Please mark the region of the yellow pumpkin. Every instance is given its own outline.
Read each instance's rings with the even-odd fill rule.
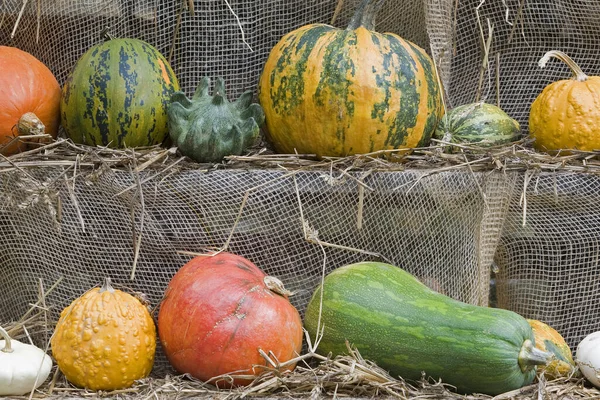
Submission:
[[[569,377],[575,371],[575,364],[573,359],[571,350],[565,340],[555,329],[544,323],[538,320],[527,319],[534,333],[535,345],[540,350],[552,353],[554,356],[553,360],[546,365],[543,370],[544,376],[549,379],[555,379],[561,377]]]
[[[600,76],[587,76],[571,58],[562,52],[553,50],[546,53],[539,62],[540,67],[544,68],[550,57],[555,57],[567,64],[573,73],[572,79],[560,80],[552,83],[545,87],[531,105],[529,120],[529,128],[530,136],[535,139],[534,147],[538,150],[552,153],[564,149],[575,149],[587,151],[600,150]]]
[[[137,380],[148,376],[153,366],[156,343],[156,330],[154,322],[147,308],[135,297],[122,291],[114,289],[110,284],[110,279],[107,279],[103,287],[91,289],[74,301],[62,311],[51,341],[52,353],[60,369],[67,379],[76,386],[94,390],[115,390],[129,387]]]

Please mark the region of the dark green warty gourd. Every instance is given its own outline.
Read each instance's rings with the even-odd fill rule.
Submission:
[[[210,78],[204,77],[199,84],[191,100],[181,91],[175,93],[167,111],[169,119],[169,135],[182,154],[198,162],[214,163],[222,161],[225,156],[242,154],[255,143],[260,133],[260,126],[264,123],[265,117],[262,108],[257,103],[251,103],[253,95],[251,90],[244,92],[235,102],[229,102],[226,97],[225,90],[225,83],[223,78],[217,78],[212,96],[209,94]]]

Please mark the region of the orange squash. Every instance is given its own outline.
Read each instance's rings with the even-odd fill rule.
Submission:
[[[552,353],[555,358],[545,366],[543,372],[547,378],[552,379],[569,376],[574,372],[575,366],[571,350],[565,340],[555,329],[544,323],[538,320],[529,319],[527,320],[532,328],[535,340],[535,345],[538,349]]]
[[[443,111],[441,91],[433,61],[422,48],[392,33],[375,32],[375,17],[384,1],[362,0],[346,30],[323,24],[308,24],[284,35],[271,51],[261,74],[259,85],[259,101],[265,112],[269,140],[277,152],[288,153],[314,154],[319,157],[328,156],[335,157],[397,149],[427,146]]]
[[[52,353],[60,369],[68,380],[76,386],[96,390],[113,390],[126,388],[132,385],[134,381],[148,376],[153,366],[156,343],[156,331],[154,322],[146,306],[135,297],[125,292],[113,288],[108,278],[103,287],[89,290],[63,310],[51,341]]]
[[[61,88],[52,72],[40,61],[31,54],[14,47],[0,46],[0,154],[9,155],[28,149],[27,143],[14,138],[17,136],[44,133],[56,138],[60,121],[60,106]]]
[[[532,104],[530,109],[529,124],[530,135],[534,140],[534,147],[538,150],[553,153],[559,150],[569,150],[576,149],[585,151],[600,150],[600,76],[587,76],[575,62],[563,52],[553,50],[546,53],[538,64],[543,68],[552,56],[566,63],[573,73],[573,78],[554,82],[545,87]]]

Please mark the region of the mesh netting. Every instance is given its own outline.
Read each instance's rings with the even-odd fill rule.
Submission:
[[[291,301],[302,313],[323,272],[353,262],[370,259],[380,259],[406,268],[431,287],[452,297],[474,304],[487,304],[492,250],[497,242],[514,178],[501,174],[443,173],[427,176],[425,172],[373,173],[368,176],[303,172],[290,175],[280,171],[234,170],[203,172],[192,170],[179,172],[166,179],[161,175],[148,180],[141,176],[141,197],[132,173],[109,169],[80,176],[73,180],[60,179],[60,170],[50,174],[44,168],[30,177],[19,172],[2,174],[0,244],[1,264],[5,279],[0,281],[2,319],[18,319],[38,297],[38,278],[43,278],[46,288],[62,276],[62,282],[46,301],[53,306],[54,319],[61,309],[87,289],[101,283],[105,276],[133,291],[145,293],[153,305],[158,304],[171,277],[191,257],[181,252],[201,252],[208,247],[221,248],[233,232],[228,250],[249,258],[268,273],[279,277],[289,290],[296,291]],[[138,261],[134,262],[138,235],[142,235]],[[245,193],[248,200],[241,209]],[[135,278],[130,279],[135,264]]]
[[[231,233],[245,193],[254,187],[232,237],[230,250],[248,257],[269,273],[279,276],[295,294],[292,301],[302,311],[322,272],[350,262],[379,257],[411,271],[433,287],[453,297],[474,304],[488,304],[490,266],[494,257],[499,269],[496,275],[498,305],[553,324],[574,346],[584,334],[600,329],[600,322],[591,318],[600,314],[597,226],[600,220],[594,207],[599,179],[583,174],[530,176],[525,173],[473,173],[456,170],[432,175],[415,171],[376,173],[330,180],[328,172],[308,172],[285,176],[280,172],[257,169],[202,172],[189,170],[162,175],[143,183],[143,203],[136,189],[135,180],[127,170],[104,169],[66,181],[62,167],[29,170],[29,175],[15,170],[0,174],[0,266],[5,276],[0,282],[0,322],[19,318],[37,297],[39,277],[49,285],[62,275],[63,281],[50,297],[55,317],[60,308],[108,275],[118,284],[146,293],[155,306],[173,273],[190,257],[180,251],[201,251],[205,246],[222,247]],[[241,1],[194,0],[194,16],[187,1],[138,0],[32,1],[3,0],[0,4],[0,44],[16,46],[33,54],[49,66],[62,84],[78,58],[100,39],[105,28],[114,36],[142,38],[159,49],[170,61],[184,91],[189,95],[203,76],[225,78],[230,99],[249,89],[255,89],[267,54],[283,34],[308,23],[319,22],[345,26],[359,0],[253,0]],[[499,104],[526,129],[529,105],[547,83],[570,76],[565,66],[553,61],[542,71],[536,63],[548,49],[566,50],[589,74],[598,71],[597,34],[600,23],[600,3],[593,1],[557,0],[388,0],[379,14],[377,30],[395,32],[432,52],[445,88],[448,108],[480,99]],[[482,72],[483,46],[493,26],[487,64]],[[523,228],[522,186],[527,176],[526,224]],[[317,231],[320,240],[336,246],[314,244],[305,238]],[[142,234],[137,262],[134,242]],[[310,226],[303,225],[300,210]],[[129,280],[135,263],[135,280]]]
[[[502,237],[496,255],[498,266],[498,305],[518,312],[531,318],[544,320],[560,332],[566,332],[568,342],[574,347],[588,334],[600,328],[598,318],[600,314],[600,218],[598,207],[600,188],[600,178],[595,175],[578,174],[531,173],[520,176],[516,192],[507,215]]]
[[[23,1],[7,0],[0,3],[0,45],[11,45],[30,52],[48,65],[62,84],[81,55],[88,49],[101,41],[105,28],[113,37],[132,37],[142,39],[155,46],[170,61],[184,91],[191,95],[202,77],[224,77],[227,84],[227,94],[236,99],[244,90],[256,88],[262,67],[271,49],[285,33],[308,23],[330,23],[333,19],[335,25],[341,27],[347,24],[359,0],[344,0],[338,8],[338,0],[267,0],[263,1],[247,0],[228,1],[194,0],[193,15],[188,0],[171,1],[145,0],[87,0],[79,1],[57,0],[31,2],[24,10],[21,19],[17,22]],[[404,10],[399,9],[395,1],[387,1],[379,15],[378,29],[404,35],[424,47],[428,46],[423,7],[420,0],[406,0]],[[17,28],[12,39],[10,39],[16,24]]]
[[[428,3],[427,24],[435,57],[441,69],[441,75],[447,95],[448,106],[452,107],[482,99],[487,102],[500,105],[506,112],[521,123],[521,127],[526,132],[530,105],[546,85],[559,79],[566,79],[572,76],[565,64],[552,60],[543,70],[538,65],[538,61],[548,50],[562,50],[571,56],[587,74],[597,74],[600,68],[598,57],[598,30],[600,26],[600,1],[553,0],[423,0]],[[485,50],[491,34],[489,50]],[[484,58],[489,62],[484,65]]]

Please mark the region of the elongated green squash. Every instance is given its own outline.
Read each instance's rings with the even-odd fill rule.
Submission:
[[[92,47],[80,58],[66,81],[62,91],[61,106],[61,124],[67,134],[74,142],[90,145],[110,146],[114,148],[148,146],[161,143],[168,134],[168,126],[167,108],[173,93],[179,90],[179,85],[176,77],[168,62],[158,50],[146,42],[136,39],[111,39]]]
[[[406,271],[392,265],[375,262],[364,262],[340,267],[327,276],[323,282],[321,320],[320,315],[321,285],[314,293],[306,310],[304,324],[313,339],[319,328],[324,325],[323,336],[317,351],[323,354],[342,354],[346,352],[346,340],[358,349],[361,355],[389,371],[394,376],[400,376],[407,380],[420,380],[422,370],[429,376],[455,386],[460,393],[481,393],[494,395],[519,388],[532,382],[535,375],[535,366],[547,363],[551,355],[535,348],[533,332],[526,319],[511,311],[470,305],[453,299],[431,290]]]

